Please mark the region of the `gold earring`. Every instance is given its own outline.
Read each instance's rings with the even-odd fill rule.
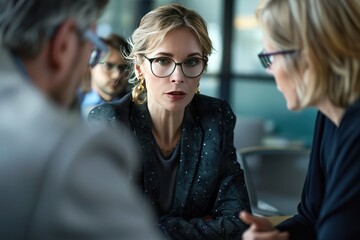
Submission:
[[[133,100],[136,104],[142,104],[146,102],[146,89],[144,85],[145,81],[145,79],[140,74],[137,85],[133,88],[132,94]]]
[[[137,91],[141,93],[142,92],[146,89],[145,88],[143,84],[144,82],[144,78],[142,78],[140,77],[138,81],[137,87]]]

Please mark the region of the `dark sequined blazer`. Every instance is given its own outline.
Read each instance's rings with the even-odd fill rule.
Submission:
[[[238,217],[239,211],[244,210],[250,211],[250,207],[247,190],[245,184],[243,172],[237,161],[235,149],[233,145],[233,134],[236,118],[228,103],[222,100],[196,94],[192,101],[186,108],[182,126],[181,151],[172,209],[169,215],[159,216],[158,221],[160,227],[169,238],[174,239],[241,239],[241,234],[247,227]],[[135,105],[130,94],[117,102],[107,103],[93,109],[90,113],[88,119],[91,125],[106,123],[118,127],[119,121],[129,127],[139,140],[144,155],[139,180],[141,187],[150,200],[155,210],[159,212],[158,204],[159,190],[159,179],[156,167],[156,142],[152,134],[152,125],[150,115],[146,105]],[[207,215],[211,215],[213,219],[207,222],[201,218]]]

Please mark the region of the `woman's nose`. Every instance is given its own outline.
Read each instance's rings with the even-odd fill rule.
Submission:
[[[180,65],[176,65],[174,72],[171,75],[171,80],[172,82],[176,82],[177,84],[180,83],[184,82],[184,78],[186,77],[182,71],[181,67]]]

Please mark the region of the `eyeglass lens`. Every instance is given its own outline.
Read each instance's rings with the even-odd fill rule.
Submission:
[[[258,54],[260,61],[264,68],[269,68],[273,62],[274,61],[274,57],[275,55],[292,54],[298,51],[296,50],[282,50],[280,51],[279,51],[267,53],[263,51],[262,52]]]
[[[165,57],[160,57],[158,58],[148,59],[151,63],[151,68],[154,75],[158,77],[166,77],[172,74],[175,70],[177,65],[180,65],[183,73],[186,77],[194,78],[200,76],[203,71],[205,67],[205,59],[193,57],[185,59],[184,61],[180,63],[176,63],[173,59]]]
[[[109,72],[113,72],[117,71],[122,74],[123,73],[128,70],[128,66],[124,64],[115,64],[107,62],[99,62],[99,64],[101,64],[104,71]]]
[[[83,34],[83,35],[88,41],[92,43],[95,48],[93,50],[90,56],[89,63],[90,67],[94,67],[99,61],[101,57],[102,54],[106,54],[108,51],[108,49],[105,44],[98,36],[90,30],[88,28]]]
[[[271,65],[273,61],[273,55],[259,55],[260,60],[262,65],[263,65],[264,68],[269,68]]]
[[[93,49],[92,53],[91,54],[89,59],[89,63],[90,67],[94,67],[99,61],[101,56],[101,50],[97,49]]]

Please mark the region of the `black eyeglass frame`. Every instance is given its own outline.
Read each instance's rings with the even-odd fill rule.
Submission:
[[[272,52],[267,52],[269,53],[263,51],[258,54],[259,59],[263,67],[266,69],[270,67],[272,63],[272,60],[270,60],[270,57],[276,55],[288,54],[292,54],[296,52],[298,50],[284,50]]]
[[[202,70],[197,76],[193,76],[191,77],[185,74],[184,70],[183,69],[182,64],[188,59],[186,59],[183,61],[178,63],[173,60],[172,58],[168,57],[162,57],[148,58],[147,56],[143,55],[150,63],[150,67],[152,72],[154,76],[161,78],[165,78],[170,76],[175,70],[176,68],[176,66],[180,66],[182,72],[186,77],[191,78],[196,78],[200,76],[204,71],[205,70],[208,59],[205,57],[202,58],[198,57],[191,57],[189,58],[194,58],[199,60],[204,61],[204,65]],[[154,73],[152,65],[154,60],[158,59],[160,58],[165,58],[169,59],[173,61],[175,65],[173,71],[172,69],[171,73],[165,76],[159,76]]]
[[[95,33],[88,29],[83,34],[85,38],[86,39],[91,43],[93,44],[94,48],[91,53],[89,60],[89,65],[91,68],[95,66],[100,60],[102,54],[107,54],[109,50],[105,43],[98,37]]]

